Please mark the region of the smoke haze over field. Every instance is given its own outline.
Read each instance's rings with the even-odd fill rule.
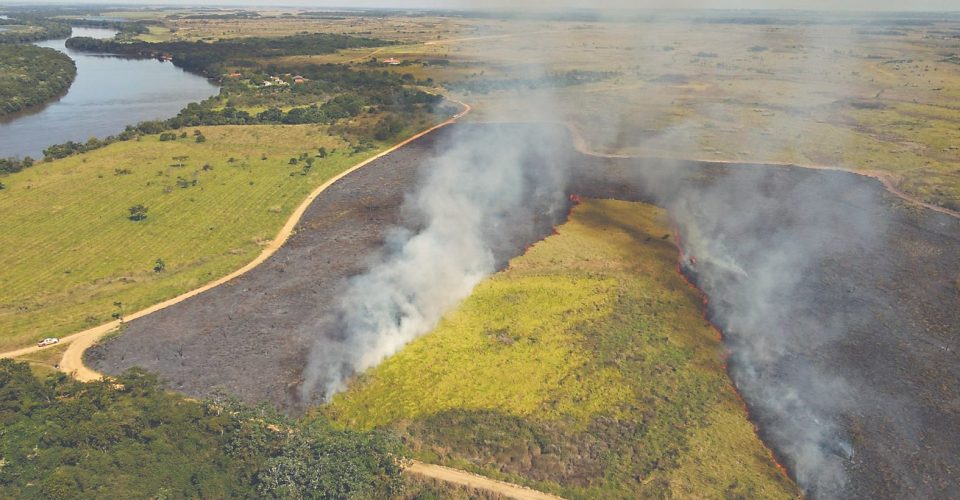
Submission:
[[[691,182],[685,168],[654,169],[640,161],[631,180],[669,210],[683,239],[684,267],[711,298],[710,314],[725,333],[732,354],[730,372],[760,426],[763,437],[785,461],[803,489],[817,497],[849,496],[851,468],[881,465],[893,471],[903,491],[926,492],[895,451],[886,449],[887,442],[858,443],[852,429],[866,421],[883,422],[888,442],[909,443],[919,427],[907,404],[883,393],[873,381],[853,378],[871,371],[848,369],[843,358],[832,358],[852,333],[869,332],[891,299],[872,286],[893,271],[889,264],[876,264],[867,280],[857,262],[861,255],[883,256],[889,230],[875,185],[849,174],[813,175],[778,176],[775,168],[736,168],[703,181]],[[327,397],[344,388],[349,377],[375,365],[413,339],[429,331],[486,276],[498,269],[497,249],[517,240],[516,230],[541,213],[555,220],[565,206],[568,139],[561,134],[531,135],[530,127],[505,134],[502,128],[479,127],[454,134],[441,155],[430,163],[420,189],[409,197],[407,209],[416,223],[395,231],[368,271],[350,280],[338,312],[325,327],[341,333],[339,342],[320,341],[311,353],[303,387],[304,398]],[[601,118],[609,135],[599,142],[622,146],[626,143],[693,159],[709,131],[696,117],[709,116],[721,121],[726,111],[716,100],[698,104],[697,113],[650,135],[626,128],[626,117],[614,110]],[[784,102],[770,118],[776,139],[748,127],[738,137],[744,151],[793,147],[795,118],[824,103],[805,100],[800,82],[783,84]],[[829,31],[814,26],[794,28],[787,43],[781,31],[762,31],[750,43],[817,47],[816,56],[795,62],[801,72],[819,74],[830,55],[845,54],[855,32]],[[549,91],[517,89],[510,102],[527,102],[524,110],[484,110],[485,116],[507,120],[562,120],[564,111],[589,106],[590,94],[568,94],[560,101]],[[638,31],[624,60],[644,69],[644,47],[660,47],[663,42]],[[542,48],[525,46],[526,63],[538,67],[560,57]],[[829,60],[829,71],[847,75],[858,68],[839,56]],[[697,77],[710,81],[711,65]],[[542,116],[543,110],[557,110],[558,116]],[[499,43],[532,43],[518,38]],[[840,100],[857,97],[852,90]]]

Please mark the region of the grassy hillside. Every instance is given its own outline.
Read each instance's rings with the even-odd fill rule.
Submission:
[[[187,128],[186,137],[163,141],[157,136],[145,136],[142,140],[120,142],[92,152],[36,166],[2,178],[5,188],[0,191],[0,262],[0,349],[12,348],[46,336],[57,336],[109,321],[112,315],[130,312],[174,296],[226,274],[253,259],[310,191],[332,176],[370,156],[383,146],[358,152],[324,126],[304,125],[300,126],[240,126]],[[131,221],[129,209],[137,204],[147,207],[146,219]],[[206,139],[203,143],[195,140],[195,129]],[[321,146],[329,153],[323,158],[316,156]],[[421,122],[409,125],[410,130],[428,125]]]
[[[420,458],[528,484],[575,498],[730,496],[752,498],[792,498],[799,493],[758,439],[724,371],[721,340],[701,316],[701,299],[675,271],[677,253],[660,209],[637,203],[589,200],[576,207],[568,224],[510,264],[509,269],[483,282],[460,308],[447,316],[434,332],[411,343],[399,354],[359,378],[324,411],[339,424],[356,429],[396,428]]]

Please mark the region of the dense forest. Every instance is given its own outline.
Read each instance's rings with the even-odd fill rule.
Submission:
[[[197,498],[201,497],[284,498],[388,498],[401,493],[403,448],[395,437],[377,432],[360,432],[334,429],[323,419],[292,421],[265,407],[250,408],[224,397],[198,402],[165,391],[156,377],[134,370],[110,382],[79,383],[59,373],[42,380],[35,377],[27,364],[0,359],[0,498]]]
[[[74,62],[66,55],[56,50],[29,45],[11,44],[0,44],[0,116],[20,111],[46,102],[66,92],[76,76],[76,67]]]
[[[271,57],[331,53],[345,48],[379,47],[394,43],[383,40],[334,34],[315,33],[276,38],[253,38],[222,40],[214,43],[198,42],[168,42],[160,43],[132,42],[126,43],[113,40],[101,40],[84,37],[71,38],[67,42],[67,47],[76,50],[107,53],[140,57],[158,57],[164,55],[172,56],[174,64],[186,70],[213,76],[222,74],[225,67],[236,66],[252,67],[258,64],[256,59]]]

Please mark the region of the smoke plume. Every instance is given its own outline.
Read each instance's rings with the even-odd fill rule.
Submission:
[[[557,146],[562,131],[551,125],[542,130],[532,127],[500,125],[475,127],[459,126],[440,143],[441,155],[425,164],[422,188],[408,197],[404,209],[408,224],[394,229],[385,243],[385,249],[364,273],[349,279],[335,318],[329,318],[331,330],[339,332],[342,340],[318,342],[311,353],[302,389],[305,399],[318,392],[325,398],[345,388],[347,378],[379,363],[416,337],[432,329],[446,312],[468,296],[476,285],[524,247],[543,237],[544,229],[554,226],[565,214],[566,160]]]

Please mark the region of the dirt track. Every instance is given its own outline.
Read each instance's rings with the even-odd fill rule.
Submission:
[[[849,173],[756,165],[735,165],[591,157],[570,152],[572,175],[570,190],[587,196],[651,201],[668,206],[684,198],[694,205],[690,221],[680,224],[681,234],[698,229],[712,240],[725,242],[747,273],[759,273],[769,256],[766,249],[799,246],[814,250],[793,263],[802,271],[778,310],[744,326],[740,318],[750,312],[749,286],[759,280],[732,279],[706,262],[693,271],[711,297],[711,317],[728,329],[734,376],[769,443],[780,452],[792,444],[781,433],[782,415],[764,411],[762,389],[752,385],[743,368],[754,343],[782,341],[772,366],[760,365],[773,387],[808,369],[843,379],[855,389],[843,404],[815,408],[839,428],[838,442],[849,441],[854,453],[826,451],[849,478],[842,496],[947,497],[960,495],[960,444],[955,436],[960,424],[960,316],[960,220],[904,203],[876,181]],[[323,319],[344,279],[364,269],[366,256],[381,249],[386,227],[405,223],[399,209],[405,191],[415,184],[424,159],[433,156],[448,129],[420,140],[344,178],[311,205],[289,243],[257,269],[218,288],[130,324],[124,335],[89,351],[93,366],[112,374],[136,364],[163,375],[176,390],[202,396],[220,386],[250,402],[271,401],[294,413],[302,404],[295,395],[305,354],[317,333],[326,329]],[[816,406],[817,387],[793,387]],[[500,251],[503,258],[523,251],[526,239]]]
[[[446,467],[419,462],[415,462],[406,468],[405,472],[450,483],[457,484],[511,498],[519,500],[557,500],[561,497],[544,493],[528,488],[470,473]]]
[[[470,112],[471,106],[455,100],[464,109],[448,120],[419,133],[331,178],[313,191],[298,206],[278,233],[255,259],[236,271],[203,286],[131,314],[124,321],[131,321],[154,313],[224,284],[246,273],[260,265],[281,248],[292,234],[303,215],[317,197],[327,189],[345,176],[408,144],[437,130],[453,123]],[[61,370],[82,381],[92,381],[101,378],[102,374],[90,368],[83,360],[87,350],[104,336],[121,327],[123,323],[119,319],[68,336],[60,339],[60,344],[70,344],[59,364]],[[31,346],[0,354],[0,359],[21,357],[41,350],[43,347]]]

